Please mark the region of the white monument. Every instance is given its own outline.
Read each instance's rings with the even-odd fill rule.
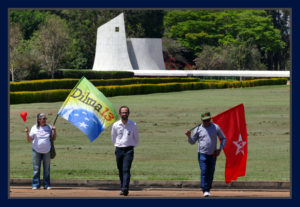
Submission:
[[[162,43],[161,39],[157,38],[130,38],[126,39],[126,36],[124,20],[124,15],[123,13],[98,28],[97,31],[96,50],[93,68],[93,70],[122,71],[120,70],[165,70],[162,49]]]

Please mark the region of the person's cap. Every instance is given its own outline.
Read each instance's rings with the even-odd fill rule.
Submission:
[[[37,116],[38,119],[42,118],[44,115],[46,118],[46,114],[44,113],[39,113]]]
[[[201,119],[204,120],[211,119],[211,117],[210,112],[205,112],[201,114]]]

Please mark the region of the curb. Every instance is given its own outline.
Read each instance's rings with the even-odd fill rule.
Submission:
[[[215,189],[268,189],[285,190],[289,190],[291,186],[289,181],[234,181],[228,184],[223,181],[214,181],[212,187]],[[200,181],[158,181],[150,180],[152,181],[146,180],[131,180],[130,185],[131,189],[157,188],[200,188]],[[63,186],[86,187],[97,187],[103,189],[120,189],[120,180],[86,180],[64,179],[51,179],[52,186]],[[31,185],[32,179],[24,178],[13,178],[9,180],[9,184],[13,186],[27,185]]]

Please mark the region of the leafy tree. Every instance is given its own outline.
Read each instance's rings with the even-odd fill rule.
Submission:
[[[279,51],[267,53],[267,59],[268,65],[272,65],[272,69],[289,70],[290,68],[289,64],[290,52],[290,46],[291,42],[290,37],[290,14],[290,10],[286,9],[282,9],[278,10],[266,10],[266,11],[272,18],[273,24],[275,28],[280,30],[281,35],[282,39],[285,43],[285,48]]]
[[[196,68],[202,70],[232,70],[232,68],[236,68],[242,70],[259,70],[266,69],[264,65],[260,61],[260,54],[258,50],[255,46],[251,45],[234,44],[226,45],[217,47],[205,45],[204,44],[202,52],[195,58]]]
[[[46,18],[46,23],[40,27],[40,29],[36,32],[34,36],[31,44],[36,54],[36,56],[40,56],[42,59],[42,65],[48,72],[53,79],[55,71],[59,68],[60,61],[65,53],[66,49],[70,43],[69,35],[67,26],[65,22],[55,15],[51,15]]]
[[[39,56],[34,56],[30,47],[29,46],[30,40],[24,40],[20,25],[17,23],[10,22],[9,33],[9,66],[11,81],[18,81],[23,80],[29,77],[36,77],[40,69],[39,64]]]
[[[19,81],[20,80],[26,80],[37,79],[39,76],[39,72],[41,69],[41,59],[40,57],[35,55],[31,49],[32,48],[25,46],[28,45],[30,41],[25,41],[24,39],[21,43],[19,50],[19,54],[17,58],[17,64],[19,65],[19,69],[17,74],[16,72],[15,80]]]
[[[249,45],[257,45],[257,47],[262,54],[269,52],[281,51],[285,47],[285,43],[281,39],[281,35],[279,30],[274,28],[271,17],[264,11],[260,10],[175,10],[167,13],[164,19],[165,35],[180,41],[183,45],[197,53],[201,52],[204,45],[208,45],[218,47],[218,46],[234,44]]]
[[[20,42],[23,38],[23,36],[21,30],[20,25],[16,23],[10,23],[9,32],[9,57],[10,59],[9,64],[9,68],[11,76],[12,81],[15,81],[15,76],[17,72],[20,68],[18,64],[19,53],[18,48]]]
[[[189,48],[194,51],[194,53],[202,51],[202,45],[207,45],[218,46],[218,39],[223,35],[219,35],[217,31],[214,14],[212,11],[206,10],[182,10],[184,11],[176,10],[172,10],[174,11],[169,11],[166,15],[164,19],[165,32],[165,36],[175,39],[181,42],[185,47]]]
[[[228,64],[227,59],[223,57],[225,57],[226,56],[220,47],[215,47],[207,45],[204,45],[202,51],[195,60],[196,65],[197,69],[204,70],[217,70],[226,69]]]
[[[231,63],[227,65],[230,67],[226,69],[229,69],[236,68],[239,70],[265,70],[266,66],[265,65],[261,63],[261,55],[259,51],[256,46],[256,45],[247,44],[239,43],[241,44],[237,44],[223,45],[222,48],[226,51],[226,55],[225,57],[227,62]]]
[[[22,9],[18,10],[10,10],[9,13],[9,18],[11,23],[19,23],[22,32],[25,40],[29,40],[33,34],[33,33],[39,29],[40,24],[43,24],[48,14],[48,12],[40,10],[25,9]]]
[[[162,37],[164,32],[163,19],[165,14],[165,10],[126,10],[124,11],[125,17],[125,23],[126,27],[127,37],[144,38],[160,38]]]
[[[170,38],[162,38],[163,51],[163,55],[166,69],[175,69],[179,70],[183,69],[187,66],[190,65],[190,67],[194,64],[193,61],[195,57],[192,51],[189,49],[185,47],[178,41],[174,40]]]

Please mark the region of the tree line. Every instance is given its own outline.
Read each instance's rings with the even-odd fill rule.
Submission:
[[[143,10],[115,9],[111,10],[73,9],[50,10],[24,9],[10,9],[9,14],[9,68],[12,81],[35,78],[40,70],[45,70],[53,77],[56,70],[60,68],[71,69],[91,69],[94,61],[96,42],[97,28],[111,19],[124,12],[126,31],[127,37],[146,38],[162,38],[164,59],[166,68],[171,69],[188,70],[192,69],[203,70],[290,70],[290,9],[262,10],[214,10],[210,9],[176,10]]]

